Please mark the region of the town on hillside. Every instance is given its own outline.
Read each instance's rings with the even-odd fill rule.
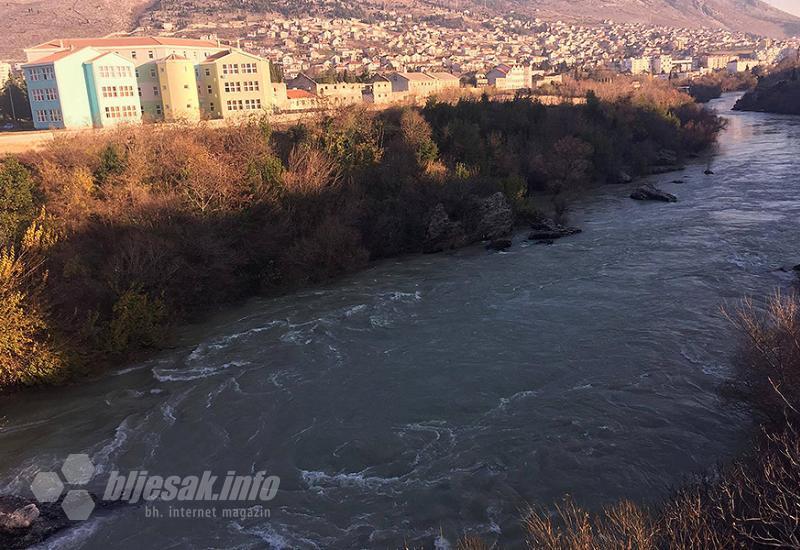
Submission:
[[[23,62],[0,64],[0,80],[24,77],[33,125],[36,129],[106,127],[124,122],[227,119],[253,115],[305,113],[363,103],[375,108],[402,103],[418,103],[433,95],[492,92],[509,95],[520,89],[558,96],[558,86],[565,77],[583,71],[599,70],[685,81],[718,71],[742,73],[797,55],[800,39],[777,40],[717,29],[682,29],[610,22],[589,26],[527,19],[515,14],[474,22],[468,10],[455,20],[436,14],[423,17],[392,11],[366,21],[356,18],[288,17],[260,18],[233,13],[209,19],[198,16],[182,21],[157,10],[139,32],[92,38],[57,38],[26,48]]]

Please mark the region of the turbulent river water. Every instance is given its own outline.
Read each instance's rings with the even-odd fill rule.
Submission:
[[[574,208],[571,220],[585,232],[550,246],[528,244],[520,234],[508,253],[488,253],[478,246],[450,254],[410,257],[384,262],[337,283],[276,299],[259,299],[181,331],[177,346],[151,360],[77,386],[7,398],[0,406],[0,491],[30,495],[26,487],[37,470],[56,470],[69,453],[89,453],[98,469],[88,488],[101,495],[110,471],[144,470],[159,475],[266,471],[281,478],[280,490],[269,506],[270,519],[218,517],[213,519],[148,518],[143,505],[128,505],[100,513],[44,544],[53,548],[396,548],[405,543],[444,549],[464,533],[478,533],[512,547],[521,541],[520,511],[530,504],[549,504],[568,493],[589,508],[620,498],[654,502],[691,474],[732,458],[748,444],[752,420],[719,397],[718,388],[728,377],[735,336],[719,309],[747,295],[764,296],[794,277],[776,268],[800,263],[800,117],[725,112],[729,122],[716,153],[681,172],[649,178],[660,187],[679,196],[678,204],[630,201],[630,186],[606,187]],[[712,104],[723,112],[733,104],[727,96]],[[709,162],[715,175],[703,175]]]

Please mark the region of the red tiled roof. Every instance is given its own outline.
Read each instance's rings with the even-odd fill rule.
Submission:
[[[45,42],[28,49],[34,50],[43,49],[54,49],[74,47],[74,48],[89,47],[125,47],[148,46],[172,46],[195,47],[218,47],[216,42],[204,40],[167,37],[147,36],[149,37],[108,37],[86,38],[76,38],[56,39]]]
[[[59,51],[37,60],[33,62],[27,63],[23,66],[30,66],[37,65],[50,64],[54,62],[64,58],[85,48],[79,48],[77,49],[68,49]]]
[[[297,89],[287,89],[287,98],[292,99],[304,99],[315,98],[315,95],[305,90]]]

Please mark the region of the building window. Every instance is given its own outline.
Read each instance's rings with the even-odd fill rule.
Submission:
[[[140,74],[139,75],[139,70],[137,69],[135,69],[135,77],[138,78],[139,78]]]
[[[228,100],[227,103],[227,109],[230,111],[234,111],[243,110],[243,101],[241,100]]]
[[[248,99],[244,100],[244,108],[248,110],[256,110],[261,109],[261,100],[259,99]]]
[[[210,76],[211,72],[210,74],[210,70],[209,68],[205,68],[205,76]]]
[[[244,91],[259,91],[259,82],[257,81],[246,81],[242,84],[244,84]]]
[[[47,118],[46,111],[42,110],[37,110],[36,113],[36,118],[37,122],[47,122]]]
[[[45,98],[50,101],[54,101],[58,99],[57,89],[53,88],[47,88],[49,89],[45,89]]]
[[[54,75],[54,69],[52,66],[48,66],[43,68],[43,73],[45,81],[46,80],[54,80],[55,76]]]
[[[150,59],[154,59],[154,51],[150,50],[149,52],[148,50],[148,58]]]
[[[207,86],[208,94],[211,95],[212,95],[213,91],[212,90],[212,86],[210,85]]]
[[[242,73],[250,74],[254,74],[257,73],[257,64],[255,63],[245,63],[241,65],[242,69]]]
[[[136,59],[137,55],[137,53],[134,49],[132,52],[131,50],[131,59]]]
[[[139,95],[137,96],[142,97],[142,92],[141,87],[139,87],[137,88],[138,94]]]
[[[162,113],[161,105],[156,105],[156,113],[157,115],[161,115]]]
[[[237,64],[224,64],[223,63],[222,68],[223,75],[234,74],[239,74],[239,65]]]
[[[154,86],[153,88],[153,92],[154,96],[158,96],[159,94],[159,90],[157,86]]]
[[[189,89],[189,85],[188,84],[184,84],[184,89]]]
[[[226,93],[241,92],[241,83],[239,82],[225,82],[224,85],[224,90]]]
[[[44,90],[40,89],[33,89],[31,92],[32,98],[36,101],[44,101]]]
[[[155,68],[151,68],[150,73],[151,78],[155,78],[156,76],[156,72]]]

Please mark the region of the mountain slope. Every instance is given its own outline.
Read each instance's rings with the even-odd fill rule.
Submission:
[[[23,59],[22,49],[57,37],[85,37],[103,35],[113,32],[129,31],[138,15],[153,0],[5,0],[0,8],[0,37],[0,59]]]
[[[714,27],[775,37],[800,35],[800,19],[771,6],[760,0],[508,0],[497,0],[496,8],[512,8],[518,11],[533,13],[543,18],[568,17],[577,21],[595,21],[607,19],[626,22],[634,22],[683,27]]]

